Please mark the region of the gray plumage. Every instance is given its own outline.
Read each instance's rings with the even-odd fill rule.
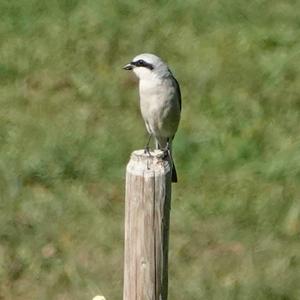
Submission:
[[[147,54],[141,54],[135,57],[132,62],[123,67],[126,70],[133,70],[133,71],[139,79],[139,83],[140,105],[142,116],[145,122],[148,133],[155,138],[156,148],[169,152],[173,164],[172,173],[172,181],[177,183],[177,176],[175,166],[172,157],[172,141],[179,125],[181,109],[181,96],[179,84],[165,63],[157,55]]]

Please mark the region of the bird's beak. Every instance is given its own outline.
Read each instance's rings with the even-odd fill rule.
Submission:
[[[132,64],[130,63],[124,66],[123,67],[124,70],[132,70],[133,68]]]

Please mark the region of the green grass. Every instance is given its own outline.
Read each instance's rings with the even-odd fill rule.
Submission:
[[[124,171],[131,151],[143,147],[147,136],[139,113],[136,80],[120,68],[140,52],[153,52],[167,60],[181,85],[183,100],[182,120],[174,144],[179,183],[174,186],[171,219],[170,254],[170,300],[238,299],[295,300],[300,298],[300,84],[300,4],[296,1],[207,1],[121,1],[71,0],[42,1],[30,0],[13,1],[1,0],[0,6],[0,299],[10,300],[27,299],[90,299],[97,294],[104,294],[108,300],[122,299],[124,197]]]

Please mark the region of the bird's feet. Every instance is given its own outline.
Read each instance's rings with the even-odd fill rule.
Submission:
[[[168,144],[166,147],[161,149],[163,152],[163,159],[165,159],[169,157],[170,157],[170,150],[168,146]]]
[[[164,152],[163,158],[165,159],[169,157],[170,159],[171,157],[171,153],[169,139],[168,140],[166,145],[163,149],[162,147],[163,154]]]
[[[144,149],[144,154],[148,154],[148,156],[152,157],[149,146],[147,144]]]

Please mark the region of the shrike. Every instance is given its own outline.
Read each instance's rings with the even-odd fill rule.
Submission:
[[[179,84],[167,66],[162,59],[155,55],[145,53],[137,56],[128,64],[122,68],[126,70],[132,70],[139,79],[140,109],[148,132],[150,136],[147,144],[144,150],[149,152],[149,143],[152,136],[155,138],[156,149],[161,149],[169,154],[172,162],[172,182],[177,182],[177,175],[174,163],[172,157],[172,141],[179,125],[181,109],[181,94]]]

